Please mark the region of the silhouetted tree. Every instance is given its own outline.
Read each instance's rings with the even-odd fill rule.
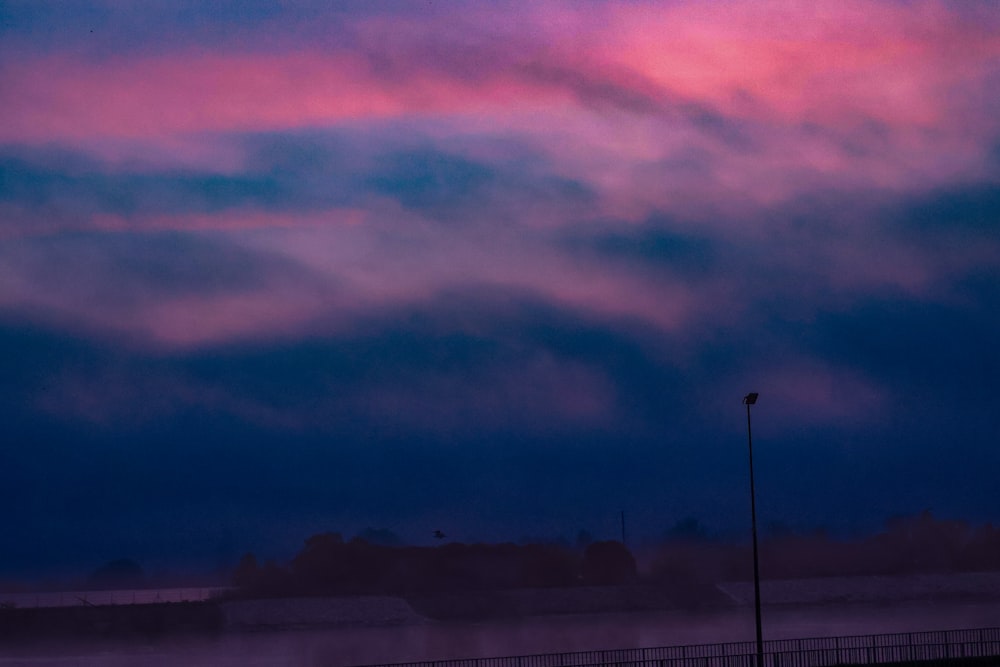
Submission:
[[[886,522],[886,530],[871,541],[881,561],[881,567],[887,574],[906,573],[942,572],[953,571],[961,562],[960,552],[971,542],[972,534],[966,522],[935,519],[929,509],[915,516],[893,517]]]
[[[517,585],[525,587],[551,587],[568,586],[576,583],[577,560],[573,553],[561,546],[532,544],[520,548],[521,562],[521,571]]]
[[[287,571],[272,560],[267,560],[259,570],[253,589],[254,594],[264,597],[281,597],[294,591],[293,582]]]
[[[351,571],[352,559],[346,550],[344,541],[339,533],[327,532],[306,538],[304,549],[292,560],[291,571],[298,585],[303,588],[303,592],[323,593],[344,592],[349,588],[353,575]]]
[[[994,571],[1000,569],[1000,531],[991,524],[987,524],[976,529],[970,537],[961,556],[961,563],[962,569],[970,571]]]
[[[240,560],[233,574],[233,585],[240,588],[252,588],[257,584],[260,574],[259,566],[256,557],[251,553],[246,553]]]
[[[586,583],[600,585],[610,585],[626,583],[635,580],[637,576],[637,569],[635,559],[629,551],[621,542],[613,541],[594,542],[585,549],[582,568],[583,579]]]

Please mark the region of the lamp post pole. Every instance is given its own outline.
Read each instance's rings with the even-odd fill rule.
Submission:
[[[755,493],[752,450],[751,405],[755,404],[759,393],[751,392],[744,397],[743,402],[746,406],[747,418],[751,508],[754,581],[755,615],[757,667],[764,667],[764,658],[761,616],[761,603],[759,569],[758,544],[755,499]]]

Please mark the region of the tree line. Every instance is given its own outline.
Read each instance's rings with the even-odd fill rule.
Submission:
[[[640,583],[654,585],[697,596],[719,581],[749,580],[752,574],[749,544],[712,539],[692,520],[680,522],[662,543],[650,549],[641,575],[634,556],[620,541],[601,541],[571,546],[564,544],[473,544],[451,543],[433,547],[405,546],[391,540],[378,540],[378,531],[370,531],[350,540],[331,532],[311,536],[291,562],[280,565],[272,561],[261,564],[251,553],[244,556],[235,571],[233,583],[244,594],[254,596],[380,594],[405,595],[438,592],[605,585]],[[762,540],[760,551],[761,575],[771,579],[841,576],[1000,571],[1000,530],[989,524],[976,527],[962,521],[937,519],[927,510],[919,515],[890,519],[880,533],[862,538],[838,539],[820,531],[807,534],[781,533]]]
[[[270,561],[260,565],[251,553],[243,557],[234,574],[234,585],[247,594],[263,596],[282,595],[411,594],[484,590],[557,587],[580,585],[615,585],[635,581],[637,577],[636,560],[620,542],[608,541],[590,543],[582,552],[559,545],[547,544],[473,544],[451,543],[436,547],[392,546],[371,543],[360,537],[345,541],[340,534],[329,532],[308,537],[302,550],[286,566]]]

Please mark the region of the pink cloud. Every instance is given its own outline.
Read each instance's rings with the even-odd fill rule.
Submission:
[[[189,347],[242,339],[279,338],[300,334],[320,314],[353,303],[334,290],[329,292],[317,286],[270,285],[247,290],[210,294],[191,294],[173,295],[156,293],[119,295],[113,287],[103,284],[101,278],[79,273],[72,288],[62,284],[50,286],[32,284],[30,277],[9,269],[3,273],[8,280],[0,295],[0,306],[8,311],[29,314],[32,319],[84,330],[132,344],[177,347]]]
[[[823,2],[801,6],[770,2],[606,4],[586,14],[559,4],[541,4],[512,18],[494,10],[469,8],[447,18],[369,18],[353,27],[353,47],[322,46],[286,35],[253,52],[205,49],[96,61],[49,54],[20,54],[6,70],[0,101],[6,110],[0,143],[73,143],[114,160],[209,165],[227,172],[239,168],[241,155],[213,133],[271,131],[404,119],[416,134],[454,142],[464,133],[498,134],[536,147],[561,176],[578,180],[598,191],[593,215],[638,220],[659,209],[684,217],[722,221],[751,207],[769,207],[816,188],[914,190],[982,176],[1000,122],[981,92],[996,73],[1000,32],[988,20],[974,22],[938,3],[890,4]],[[550,224],[561,223],[559,212],[545,212]]]
[[[598,58],[640,71],[666,88],[688,98],[709,101],[735,115],[810,121],[843,127],[879,117],[895,125],[936,125],[948,119],[949,99],[941,95],[949,86],[978,78],[1000,53],[996,26],[970,21],[937,2],[874,5],[864,2],[821,2],[802,5],[774,0],[759,2],[677,3],[616,6],[604,17],[611,24],[603,29]]]
[[[177,215],[137,213],[129,215],[101,213],[52,219],[40,216],[35,212],[0,206],[0,214],[5,214],[6,227],[0,230],[0,239],[14,240],[29,237],[50,236],[65,232],[84,230],[112,233],[123,232],[138,232],[147,233],[161,231],[207,232],[234,232],[254,230],[305,228],[328,226],[359,225],[367,218],[368,212],[360,208],[336,208],[307,212],[268,211],[250,208],[235,208],[212,213],[176,214]]]
[[[265,247],[285,254],[357,296],[358,302],[374,309],[431,300],[440,295],[464,289],[498,290],[520,295],[533,295],[542,300],[601,319],[639,321],[675,333],[711,314],[719,301],[708,303],[702,293],[711,287],[692,285],[680,279],[671,282],[661,278],[655,284],[628,268],[616,269],[591,261],[577,259],[552,246],[546,237],[515,228],[507,231],[491,229],[486,239],[474,231],[462,232],[437,227],[419,228],[420,221],[403,220],[393,219],[398,228],[407,229],[404,246],[387,245],[377,224],[352,228],[319,228],[268,236]]]
[[[754,215],[814,189],[907,191],[976,176],[1000,123],[976,94],[1000,57],[996,24],[972,24],[940,3],[880,4],[830,1],[800,5],[769,1],[702,3],[609,3],[589,14],[546,3],[513,18],[493,10],[469,9],[441,24],[422,19],[377,18],[355,27],[360,50],[278,40],[255,52],[205,50],[89,60],[49,54],[20,54],[3,69],[1,143],[74,143],[126,169],[136,156],[153,153],[143,166],[206,165],[221,172],[238,171],[248,157],[217,133],[292,129],[369,120],[404,120],[416,136],[452,150],[467,136],[487,134],[523,143],[544,156],[546,174],[574,180],[597,193],[586,207],[559,206],[503,211],[498,204],[482,215],[489,231],[442,229],[382,198],[368,197],[357,208],[297,214],[244,210],[173,216],[143,212],[133,217],[98,215],[76,222],[29,219],[6,235],[55,234],[71,224],[98,230],[183,230],[229,234],[237,242],[266,247],[315,273],[317,284],[303,290],[275,283],[250,293],[170,296],[124,306],[100,302],[83,288],[48,291],[8,265],[0,303],[172,345],[192,345],[250,335],[277,335],[377,309],[431,299],[455,286],[496,287],[533,295],[598,317],[640,321],[673,333],[736,308],[739,301],[725,285],[658,278],[568,256],[551,246],[543,230],[592,219],[644,220],[654,211],[674,215],[676,232],[732,241],[766,242],[775,263],[803,280],[788,291],[821,286],[839,292],[888,287],[918,293],[946,269],[912,248],[875,248],[866,241],[866,221],[845,223],[829,238],[795,236],[790,222]],[[28,218],[26,211],[6,209],[7,218]]]
[[[767,396],[767,410],[781,418],[776,421],[793,429],[805,425],[837,422],[877,420],[890,399],[882,389],[857,372],[850,369],[842,369],[811,360],[800,360],[800,363],[790,362],[773,371],[767,371],[755,376],[753,382],[742,386],[751,386]]]
[[[143,215],[128,217],[120,215],[100,214],[91,217],[86,227],[106,231],[137,231],[150,232],[163,230],[180,231],[233,231],[263,229],[305,228],[332,225],[357,225],[363,222],[367,214],[363,209],[347,208],[343,209],[328,209],[317,212],[296,213],[267,211],[256,209],[231,209],[216,213],[173,215]]]
[[[421,72],[408,81],[381,80],[360,57],[345,52],[331,53],[305,50],[291,53],[265,54],[186,53],[135,59],[112,59],[100,63],[72,61],[58,56],[38,59],[8,72],[0,100],[6,108],[0,142],[88,141],[96,136],[116,138],[147,138],[217,131],[253,131],[329,125],[349,119],[398,117],[403,115],[462,111],[474,113],[480,107],[515,105],[524,93],[524,85],[502,80],[479,82],[475,88],[433,70]]]
[[[898,5],[824,1],[800,7],[780,1],[608,5],[588,15],[549,4],[519,14],[516,26],[500,12],[468,9],[453,20],[371,19],[355,27],[360,44],[382,58],[374,62],[354,51],[296,43],[292,35],[274,52],[189,51],[163,55],[84,61],[46,54],[24,56],[5,72],[3,141],[47,141],[60,138],[166,136],[204,131],[276,129],[336,123],[348,119],[430,114],[506,113],[532,107],[557,113],[569,101],[622,107],[706,105],[727,115],[775,123],[804,122],[845,129],[879,119],[896,126],[929,128],[945,123],[953,110],[950,89],[977,84],[984,71],[993,68],[1000,46],[993,27],[965,22],[939,4]]]
[[[0,264],[0,308],[31,313],[36,318],[130,339],[137,343],[181,347],[197,346],[244,338],[280,338],[308,331],[341,330],[367,315],[433,301],[456,291],[475,290],[531,297],[604,320],[641,322],[674,333],[713,314],[720,302],[703,297],[706,287],[660,277],[655,283],[624,266],[618,269],[566,254],[543,234],[526,234],[515,228],[506,231],[491,229],[485,237],[474,228],[459,232],[389,208],[359,224],[362,214],[354,210],[322,212],[305,216],[239,211],[148,219],[99,218],[92,224],[106,232],[164,229],[216,234],[217,240],[247,249],[254,256],[283,261],[296,270],[287,278],[280,271],[263,273],[264,279],[219,290],[154,288],[143,283],[132,287],[126,274],[107,284],[118,260],[77,255],[72,281],[50,269],[67,251],[59,245],[10,244]]]

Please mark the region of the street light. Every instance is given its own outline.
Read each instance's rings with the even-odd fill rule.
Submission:
[[[751,406],[755,404],[758,398],[758,393],[752,392],[743,397],[743,402],[746,406],[747,416],[751,506],[754,579],[755,613],[756,633],[757,667],[763,667],[763,646],[761,616],[761,604],[759,570],[758,545],[755,502],[755,494],[752,451],[751,414]]]

